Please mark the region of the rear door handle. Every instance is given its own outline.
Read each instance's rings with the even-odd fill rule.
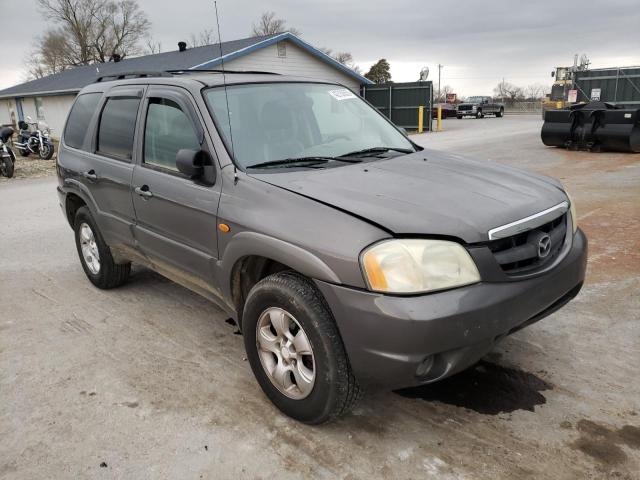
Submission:
[[[150,191],[148,185],[144,185],[140,187],[137,187],[134,189],[135,193],[139,195],[144,198],[148,198],[153,197],[153,193]]]
[[[85,178],[89,180],[94,181],[98,179],[98,177],[94,170],[93,169],[86,172],[83,172],[82,175]]]

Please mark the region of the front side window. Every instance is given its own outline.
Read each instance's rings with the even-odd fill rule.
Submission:
[[[69,114],[64,133],[64,140],[65,144],[73,148],[81,148],[83,144],[88,131],[88,127],[97,107],[99,101],[103,93],[89,93],[78,96]]]
[[[148,107],[145,128],[143,163],[176,171],[176,154],[181,149],[201,150],[197,135],[189,118],[178,105],[172,100],[160,98],[150,98]]]
[[[227,86],[228,106],[224,88],[216,87],[205,91],[205,97],[223,137],[236,162],[243,167],[281,160],[314,156],[332,158],[371,148],[390,148],[408,153],[415,151],[411,142],[374,109],[351,91],[339,85],[303,83],[270,83]]]
[[[98,133],[97,152],[122,159],[130,160],[132,156],[136,119],[138,108],[140,102],[140,98],[118,97],[111,97],[107,101],[102,111]]]

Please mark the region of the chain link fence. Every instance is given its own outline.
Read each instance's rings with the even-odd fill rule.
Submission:
[[[535,114],[542,115],[542,101],[515,101],[513,102],[505,103],[505,114]]]

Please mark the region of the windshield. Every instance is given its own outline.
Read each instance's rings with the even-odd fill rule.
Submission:
[[[472,97],[468,97],[467,102],[472,103],[480,103],[487,97],[479,96],[470,96]]]
[[[227,116],[227,100],[223,86],[205,90],[205,96],[220,131],[237,164],[242,168],[281,160],[314,157],[331,158],[371,148],[384,148],[396,151],[415,151],[410,141],[379,114],[359,97],[346,88],[336,85],[304,83],[271,83],[227,86],[229,114]]]

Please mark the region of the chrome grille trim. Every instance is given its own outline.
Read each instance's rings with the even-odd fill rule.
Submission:
[[[525,231],[533,229],[545,224],[553,220],[567,212],[569,205],[567,200],[550,208],[519,220],[492,229],[488,231],[489,240],[499,239],[509,237]]]

